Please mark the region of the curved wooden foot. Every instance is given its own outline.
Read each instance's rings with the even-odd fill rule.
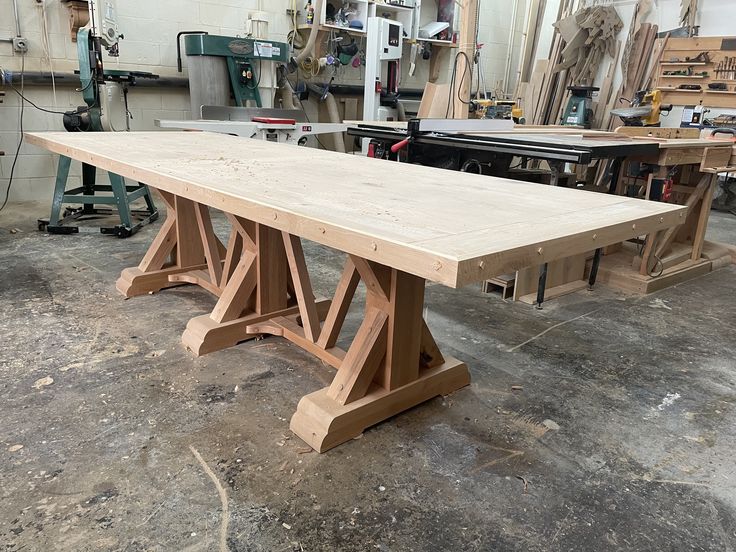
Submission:
[[[365,396],[353,402],[343,405],[328,396],[329,388],[325,388],[305,396],[300,400],[296,411],[291,420],[290,429],[316,451],[321,453],[358,436],[366,429],[382,421],[434,397],[451,393],[469,384],[470,378],[467,366],[459,360],[448,358],[444,364],[421,371],[418,379],[390,391],[374,384]]]
[[[145,272],[138,267],[124,269],[116,282],[116,287],[119,292],[127,298],[144,295],[150,293],[157,292],[163,289],[186,284],[186,282],[174,281],[170,281],[170,276],[174,276],[194,270],[206,269],[206,264],[192,267],[174,267]]]
[[[249,333],[246,327],[270,321],[275,318],[299,314],[299,306],[293,307],[265,314],[252,313],[234,320],[218,323],[209,315],[198,316],[190,320],[182,337],[183,344],[196,355],[199,356],[234,346],[242,342],[259,337],[259,333]],[[317,302],[319,318],[323,320],[330,308],[331,300],[325,299]]]

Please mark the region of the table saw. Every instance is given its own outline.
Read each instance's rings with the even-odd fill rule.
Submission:
[[[544,160],[550,165],[552,185],[563,184],[560,178],[566,163],[586,165],[597,159],[612,159],[610,174],[613,181],[617,181],[623,159],[630,156],[654,155],[659,150],[656,142],[626,137],[614,133],[571,128],[510,126],[499,128],[497,121],[473,120],[413,119],[405,123],[393,122],[379,125],[371,122],[351,124],[346,132],[350,135],[371,140],[373,157],[405,161],[411,163],[503,177],[511,176],[512,163],[515,158]]]

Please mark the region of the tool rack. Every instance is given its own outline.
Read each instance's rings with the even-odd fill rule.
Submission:
[[[669,38],[666,42],[658,66],[656,87],[663,92],[663,102],[678,105],[696,105],[700,103],[710,108],[736,108],[736,37],[694,37],[692,38]],[[708,85],[721,82],[726,85],[726,90],[711,90]],[[701,90],[678,89],[683,85],[699,85]],[[701,58],[695,61],[702,53],[706,54],[707,62]],[[674,76],[673,72],[682,72],[687,74]]]

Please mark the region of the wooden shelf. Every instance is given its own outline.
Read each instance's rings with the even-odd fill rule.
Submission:
[[[440,47],[456,48],[459,46],[451,41],[434,39],[418,38],[415,40],[418,42],[428,43]],[[413,40],[408,37],[404,37],[404,42],[410,42]]]
[[[403,11],[408,10],[413,10],[413,7],[397,5],[380,2],[374,2],[376,9],[383,9]]]
[[[697,62],[660,62],[660,66],[703,66],[708,65],[713,63]]]
[[[736,81],[718,77],[731,76],[726,73],[717,73],[716,68],[735,53],[723,47],[725,41],[732,40],[736,37],[707,37],[675,38],[671,37],[666,42],[658,68],[657,85],[661,85],[664,102],[676,105],[691,105],[699,102],[711,109],[732,109],[736,107],[736,87],[732,86]],[[694,74],[690,75],[663,75],[664,71],[685,69],[692,66],[693,72],[708,71],[708,76]],[[701,61],[669,61],[672,60],[683,60],[687,57],[694,58],[702,52],[709,52],[709,63]],[[702,89],[697,91],[677,89],[675,85],[684,83],[700,84]],[[727,84],[729,91],[709,90],[708,85],[716,82]]]
[[[335,25],[327,24],[319,25],[319,32],[329,32],[333,31],[344,32],[348,34],[360,36],[364,36],[367,32],[364,30],[354,29],[347,27],[343,27]],[[296,27],[300,30],[311,30],[313,26],[309,24],[301,24]]]

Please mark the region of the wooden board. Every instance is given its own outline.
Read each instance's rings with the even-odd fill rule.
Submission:
[[[585,273],[586,259],[586,255],[582,254],[557,260],[549,264],[547,274],[547,288],[552,288],[573,282],[583,280]],[[534,295],[535,301],[539,280],[539,273],[540,271],[538,267],[532,267],[517,271],[514,286],[514,300],[519,301],[524,297],[530,295]]]
[[[465,173],[449,173],[436,169],[223,135],[198,132],[70,133],[26,133],[30,143],[252,221],[452,287],[479,282],[499,274],[577,254],[677,225],[686,213],[682,207],[584,191],[552,187]]]

